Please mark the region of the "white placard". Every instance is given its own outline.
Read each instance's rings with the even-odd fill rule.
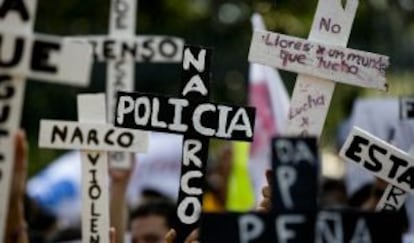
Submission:
[[[125,37],[113,36],[90,36],[68,37],[66,39],[71,41],[80,42],[88,42],[93,48],[94,57],[96,61],[121,60],[133,60],[136,62],[163,63],[179,63],[182,59],[182,53],[184,45],[184,40],[180,38],[167,36],[150,36]]]
[[[109,232],[110,228],[109,213],[109,197],[108,160],[107,152],[89,151],[81,151],[82,171],[82,243],[96,242],[109,243]],[[78,95],[78,120],[82,123],[97,123],[106,124],[106,116],[105,95],[100,94],[94,95]]]
[[[116,128],[112,125],[107,124],[81,123],[64,121],[42,120],[40,124],[39,141],[39,146],[45,148],[69,149],[82,150],[117,151],[120,152],[130,152],[134,153],[147,151],[148,132],[131,129]]]
[[[91,55],[92,51],[89,45],[83,43],[69,42],[63,42],[61,38],[45,35],[39,35],[33,36],[26,34],[21,34],[13,32],[0,31],[0,36],[2,40],[0,48],[0,70],[1,72],[20,77],[26,77],[74,85],[85,86],[89,84],[89,80],[91,69],[92,59]]]
[[[403,190],[409,192],[414,192],[414,178],[412,174],[414,170],[414,159],[410,155],[399,149],[385,142],[363,130],[356,127],[354,127],[345,142],[340,152],[340,157],[347,161],[352,162],[374,174],[374,175]]]
[[[281,69],[331,80],[357,86],[386,90],[387,86],[385,76],[385,72],[389,64],[389,57],[366,52],[360,51],[332,45],[324,44],[261,30],[255,30],[252,39],[249,56],[249,61],[275,67]]]

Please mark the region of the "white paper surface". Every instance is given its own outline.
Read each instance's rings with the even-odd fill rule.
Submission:
[[[81,151],[82,173],[82,243],[89,243],[91,238],[99,237],[100,241],[98,242],[109,243],[109,231],[110,227],[109,212],[109,191],[108,187],[109,183],[108,174],[108,161],[107,152],[89,151]],[[78,120],[82,123],[97,123],[106,124],[106,118],[105,95],[101,94],[94,95],[78,95]],[[90,191],[95,191],[94,196],[98,195],[97,189],[90,189],[93,188],[100,188],[99,198],[95,199],[90,196]],[[92,162],[90,158],[98,158],[97,161]]]
[[[20,124],[22,108],[24,96],[24,92],[26,84],[26,80],[22,77],[10,77],[13,79],[6,84],[11,86],[15,93],[9,100],[1,99],[0,102],[0,109],[5,106],[10,105],[10,112],[9,117],[7,120],[0,124],[0,130],[3,129],[8,130],[9,136],[5,137],[0,137],[0,154],[4,154],[4,158],[3,162],[0,162],[0,171],[3,175],[0,178],[0,241],[3,241],[6,219],[8,210],[10,189],[10,184],[12,177],[12,171],[13,167],[15,146],[14,135]],[[2,18],[0,18],[0,29],[5,30],[16,30],[28,34],[32,32],[36,15],[37,0],[22,0],[28,12],[29,17],[27,20],[23,20],[20,15],[13,11],[11,11]],[[0,0],[0,7],[4,4],[5,0]],[[0,87],[5,84],[4,82]]]
[[[107,118],[109,123],[113,123],[115,110],[116,94],[119,91],[134,91],[135,75],[135,62],[133,58],[124,57],[116,60],[108,60],[107,67],[107,77],[106,88],[108,113]],[[137,8],[137,0],[112,0],[111,4],[109,26],[109,36],[117,38],[121,36],[132,39],[135,35]],[[132,168],[132,160],[133,156],[125,153],[118,153],[109,153],[110,165],[113,168],[129,169]]]

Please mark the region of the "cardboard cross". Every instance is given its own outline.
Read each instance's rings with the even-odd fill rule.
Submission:
[[[121,90],[130,92],[134,91],[135,73],[135,62],[170,63],[177,63],[181,62],[184,42],[181,38],[166,36],[135,36],[137,4],[138,0],[111,0],[109,30],[109,36],[94,36],[76,37],[71,39],[87,41],[94,49],[93,55],[96,61],[107,61],[106,85],[106,89],[108,108],[108,121],[113,122],[113,114],[115,102],[116,92]],[[110,153],[110,165],[117,168],[126,169],[131,168],[131,157],[123,153]]]
[[[344,48],[347,44],[359,0],[347,0],[344,8],[341,0],[319,0],[318,6],[310,34],[309,40],[305,40],[271,32],[256,30],[253,35],[249,55],[249,61],[271,66],[290,71],[299,73],[292,97],[286,134],[291,135],[313,136],[320,137],[334,90],[335,83],[330,80],[358,86],[386,90],[387,86],[385,78],[385,71],[388,66],[388,57],[350,49]]]
[[[128,129],[115,128],[111,125],[106,124],[106,117],[105,94],[95,94],[93,95],[78,95],[78,117],[79,123],[74,122],[43,120],[41,121],[39,135],[39,146],[43,148],[66,149],[72,149],[81,150],[82,172],[82,242],[98,242],[109,243],[109,213],[108,172],[108,151],[118,152],[146,152],[148,145],[148,138],[146,132]]]
[[[379,211],[385,210],[396,211],[401,209],[405,202],[408,196],[407,192],[391,184],[389,184],[385,190],[382,196],[377,205],[376,210]],[[407,122],[410,120],[414,119],[414,99],[411,97],[400,97],[399,102],[400,118],[401,122]],[[414,155],[413,147],[412,146],[408,152],[410,156]]]
[[[0,6],[0,130],[0,241],[3,241],[6,216],[8,205],[10,184],[14,159],[14,135],[20,124],[26,78],[36,79],[58,83],[81,86],[86,86],[89,82],[92,60],[90,56],[92,52],[89,46],[77,43],[67,43],[60,39],[52,36],[32,34],[36,12],[37,0],[0,0]]]
[[[390,184],[385,191],[384,195],[377,206],[378,211],[388,210],[395,211],[399,209],[404,203],[407,193],[414,193],[414,177],[412,176],[414,171],[414,158],[410,155],[399,149],[385,142],[363,130],[356,127],[354,127],[340,151],[340,157],[348,161],[353,162],[372,173],[376,176],[384,180]]]
[[[209,90],[211,49],[192,46],[185,46],[182,65],[182,80],[180,98],[167,97],[138,93],[119,92],[117,101],[115,125],[122,127],[183,134],[183,155],[177,213],[178,219],[178,233],[177,242],[183,242],[186,236],[197,227],[202,207],[202,197],[209,142],[209,137],[223,139],[233,140],[252,141],[253,135],[255,112],[254,108],[222,105],[209,102]]]

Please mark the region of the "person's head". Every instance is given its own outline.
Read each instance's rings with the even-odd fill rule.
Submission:
[[[167,201],[163,201],[159,200],[146,204],[140,206],[131,213],[130,226],[132,238],[132,243],[159,243],[164,242],[164,238],[167,233],[172,226],[172,222],[174,218],[175,212],[175,206]]]

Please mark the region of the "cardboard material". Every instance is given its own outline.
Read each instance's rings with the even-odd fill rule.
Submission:
[[[372,173],[376,176],[401,189],[410,193],[414,192],[414,178],[411,176],[414,169],[414,158],[408,154],[401,150],[356,127],[354,127],[348,137],[340,151],[340,157],[347,161],[354,163]]]
[[[342,64],[342,55],[349,55],[349,50],[343,53],[339,50],[347,45],[348,40],[353,22],[359,2],[358,0],[319,0],[310,35],[307,42],[302,40],[298,42],[295,38],[288,38],[291,42],[285,40],[282,45],[289,49],[289,53],[284,50],[282,56],[272,51],[276,48],[260,44],[258,49],[254,45],[262,43],[266,38],[259,35],[265,32],[257,32],[252,41],[253,47],[250,50],[251,61],[256,56],[263,56],[272,54],[280,62],[280,58],[287,60],[286,66],[289,66],[293,70],[300,71],[295,86],[292,97],[289,115],[289,120],[285,135],[290,135],[313,136],[320,137],[325,121],[335,87],[335,83],[325,78],[337,78],[345,82],[356,83],[361,86],[361,79],[368,87],[386,88],[383,81],[372,80],[373,77],[383,76],[383,74],[379,75],[377,71],[373,70],[369,71],[365,69],[358,70],[358,75],[352,75],[344,74],[342,70],[351,71]],[[310,51],[318,51],[319,47],[330,47],[332,52],[332,56],[329,60],[324,58],[322,63],[325,68],[316,70],[310,70],[308,64],[318,62],[317,56],[312,56]],[[352,56],[354,65],[357,57]],[[273,64],[279,62],[272,59]],[[388,63],[381,59],[380,63]],[[272,35],[273,37],[281,35],[276,34]],[[279,37],[279,45],[282,43]],[[296,70],[299,66],[302,70]],[[271,42],[275,43],[275,38]],[[337,63],[341,63],[340,68]],[[309,54],[311,57],[308,61]]]
[[[256,30],[253,34],[249,57],[249,61],[275,67],[281,69],[331,80],[347,84],[369,88],[374,88],[382,90],[387,90],[385,72],[389,65],[389,58],[386,56],[350,49],[338,46],[325,44],[306,40],[277,33],[260,30]]]

